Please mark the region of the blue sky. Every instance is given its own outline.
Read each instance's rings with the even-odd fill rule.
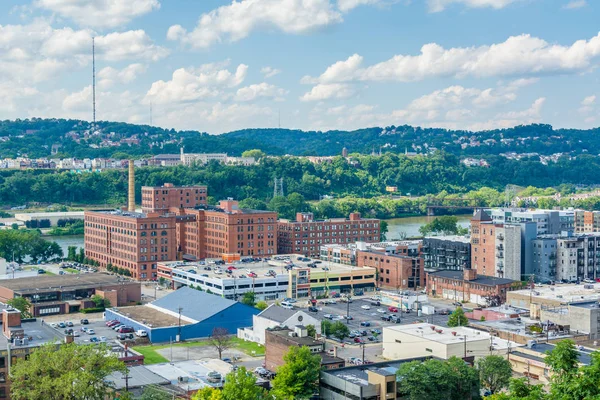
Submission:
[[[280,118],[282,127],[321,130],[408,124],[456,129],[484,130],[530,123],[548,123],[558,127],[590,128],[600,125],[599,95],[600,29],[600,2],[591,0],[236,0],[2,0],[0,10],[0,119],[59,116],[91,120],[91,37],[97,38],[97,119],[142,123],[152,123],[166,128],[191,129],[215,133],[253,127],[276,127]]]

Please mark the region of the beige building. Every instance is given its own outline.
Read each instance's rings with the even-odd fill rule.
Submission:
[[[448,359],[454,356],[462,358],[469,357],[479,358],[492,354],[506,356],[510,348],[515,349],[519,344],[495,337],[486,332],[464,327],[446,328],[425,323],[383,327],[383,357],[392,360],[400,360],[421,357],[433,356],[443,359]]]

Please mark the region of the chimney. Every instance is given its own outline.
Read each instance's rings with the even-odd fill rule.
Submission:
[[[134,162],[130,158],[129,163],[129,170],[128,205],[128,211],[131,212],[135,212],[135,181]]]
[[[466,281],[472,281],[477,279],[477,271],[474,269],[469,268],[465,268],[463,272],[463,279]]]
[[[298,212],[300,213],[296,213],[296,222],[310,222],[314,220],[314,214],[312,213],[306,213]]]
[[[18,332],[13,328],[17,328],[21,327],[21,314],[18,310],[11,308],[7,308],[2,311],[2,327],[3,333],[5,337],[10,338],[13,336],[13,329],[17,334]]]
[[[361,214],[357,212],[353,213],[352,212],[349,216],[349,220],[354,221],[359,221],[361,218]]]

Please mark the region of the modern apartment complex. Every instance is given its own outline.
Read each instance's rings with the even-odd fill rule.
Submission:
[[[315,220],[313,213],[298,213],[295,220],[278,220],[278,254],[303,254],[309,257],[319,257],[321,246],[329,244],[348,244],[358,242],[374,243],[380,241],[380,219],[363,219],[359,213],[351,213],[348,219],[342,218],[337,218],[325,220]]]
[[[422,252],[423,250],[424,265],[425,269],[430,272],[441,270],[462,270],[466,268],[471,268],[471,243],[469,237],[459,236],[438,236],[436,237],[428,237],[424,238]]]
[[[591,211],[575,210],[575,220],[574,229],[575,233],[591,233],[600,232],[600,212],[596,211]]]

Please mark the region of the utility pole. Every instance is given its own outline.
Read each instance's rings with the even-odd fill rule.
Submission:
[[[348,326],[349,324],[349,311],[350,297],[347,297],[347,316],[346,320]]]
[[[361,343],[362,351],[362,363],[364,366],[365,362],[365,343]]]
[[[181,341],[181,313],[183,309],[182,307],[178,307],[178,341],[182,342]]]
[[[125,391],[128,392],[129,390],[129,380],[130,378],[129,373],[129,369],[127,369],[127,371],[122,379],[126,380],[125,381]]]
[[[464,357],[466,360],[467,354],[467,339],[466,335],[463,336],[464,340]]]

